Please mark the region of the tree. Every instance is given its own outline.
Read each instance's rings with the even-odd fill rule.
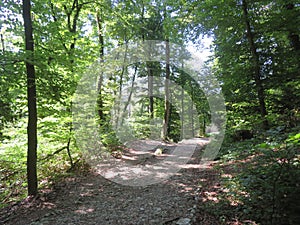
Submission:
[[[268,122],[266,117],[267,115],[266,105],[265,100],[265,95],[263,86],[261,78],[262,78],[261,72],[262,70],[261,69],[258,51],[255,43],[253,27],[251,30],[251,26],[248,13],[248,6],[246,0],[242,0],[242,6],[243,10],[244,20],[246,26],[246,30],[247,34],[246,35],[249,43],[250,49],[252,55],[254,79],[255,81],[259,103],[260,111],[263,123],[264,130],[268,128]]]
[[[36,95],[36,87],[35,68],[32,62],[34,58],[34,45],[32,25],[31,14],[31,0],[23,0],[23,14],[25,33],[25,45],[26,53],[27,57],[25,62],[26,66],[27,76],[27,90],[28,112],[28,124],[27,131],[28,141],[27,164],[27,169],[28,191],[28,195],[36,196],[38,192],[37,173],[37,118]]]
[[[283,122],[277,118],[286,111],[298,111],[295,102],[298,102],[299,96],[296,89],[298,83],[296,78],[299,70],[299,57],[294,56],[298,54],[297,47],[297,35],[299,35],[299,5],[295,3],[291,5],[282,0],[276,2],[267,0],[259,1],[222,1],[212,0],[214,1],[191,2],[184,4],[180,9],[180,14],[186,18],[187,24],[186,35],[192,39],[195,43],[199,43],[199,36],[207,35],[213,38],[214,45],[213,70],[216,75],[222,83],[222,89],[227,101],[228,121],[231,127],[244,128],[266,129],[268,124],[272,126]]]
[[[166,39],[165,44],[166,63],[165,74],[165,82],[164,89],[165,93],[164,106],[164,111],[163,130],[163,134],[162,136],[164,140],[167,140],[169,136],[168,130],[169,126],[170,115],[171,111],[170,102],[170,88],[169,90],[170,82],[170,72],[171,74],[170,67],[170,52],[169,41],[170,40]]]
[[[103,27],[102,29],[103,23],[101,16],[101,14],[98,10],[96,13],[96,17],[98,36],[98,42],[100,46],[99,56],[100,58],[100,60],[103,64],[104,50],[104,40]],[[99,94],[98,95],[97,103],[98,105],[98,114],[100,121],[100,125],[103,124],[104,120],[105,120],[103,110],[103,101],[102,97],[103,81],[103,74],[100,74],[98,82],[98,85],[97,90]]]
[[[289,31],[289,35],[288,36],[290,40],[291,44],[295,51],[300,51],[300,43],[299,32],[295,26],[289,26],[288,31]],[[293,3],[287,3],[285,6],[287,10],[295,11],[295,4]],[[293,14],[296,16],[297,16],[297,14]],[[290,19],[292,19],[291,17]],[[291,22],[290,20],[289,22]]]

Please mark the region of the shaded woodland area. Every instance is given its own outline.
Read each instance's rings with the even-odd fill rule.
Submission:
[[[240,224],[295,225],[300,223],[300,34],[300,4],[296,1],[209,0],[205,1],[195,0],[140,0],[136,1],[122,0],[16,0],[10,1],[2,0],[0,4],[0,201],[0,209],[6,209],[25,199],[34,201],[45,191],[73,177],[89,174],[90,169],[76,140],[73,121],[74,97],[81,78],[96,62],[106,63],[105,58],[116,48],[150,40],[162,41],[165,45],[163,49],[165,58],[162,62],[152,61],[142,61],[120,67],[108,65],[116,69],[108,79],[100,73],[97,78],[97,96],[94,116],[102,146],[106,153],[118,158],[126,154],[126,147],[118,134],[119,125],[128,124],[137,139],[144,140],[154,139],[174,144],[189,138],[207,138],[211,140],[218,134],[205,89],[213,93],[219,92],[224,96],[226,111],[220,113],[226,117],[225,136],[221,149],[207,170],[207,175],[195,176],[193,187],[202,191],[198,193],[202,200],[196,208],[205,214],[207,223],[195,221],[195,224]],[[180,60],[177,64],[170,61],[171,42],[183,47],[180,56],[184,60],[191,58],[186,48],[192,44],[201,56],[206,40],[211,41],[210,56],[198,62],[201,67],[198,78],[212,76],[217,77],[219,89],[209,83],[202,86],[188,74]],[[156,97],[153,93],[157,78],[166,80],[160,88],[163,97]],[[134,102],[132,95],[142,91],[148,94]],[[126,94],[123,107],[115,107],[115,102]],[[112,112],[128,116],[120,118],[112,121]],[[134,86],[139,79],[148,80],[141,86]],[[178,105],[172,104],[172,99],[181,99]],[[175,90],[170,87],[175,83],[180,89]]]

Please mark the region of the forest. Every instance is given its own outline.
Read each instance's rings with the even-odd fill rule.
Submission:
[[[300,223],[300,35],[300,3],[292,0],[204,0],[10,0],[1,0],[0,5],[0,213],[0,224],[11,224],[12,208],[29,202],[42,201],[45,192],[72,178],[88,176],[94,168],[90,164],[108,157],[120,160],[128,154],[128,143],[140,140],[147,141],[160,141],[162,147],[155,150],[149,161],[165,156],[164,152],[189,140],[207,141],[196,154],[199,159],[207,157],[211,166],[201,174],[193,178],[193,188],[199,190],[195,213],[199,217],[186,223],[182,222],[186,218],[135,223],[95,221],[90,223],[71,223],[78,224],[242,224],[295,225]],[[187,171],[183,176],[190,177]]]

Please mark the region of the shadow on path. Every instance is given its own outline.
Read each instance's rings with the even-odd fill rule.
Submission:
[[[203,139],[197,139],[199,145],[187,164],[184,164],[180,170],[168,179],[156,184],[144,186],[127,186],[116,183],[104,178],[95,170],[84,176],[70,177],[59,183],[57,183],[49,193],[43,195],[38,199],[30,203],[25,201],[17,206],[11,207],[1,210],[4,216],[0,216],[0,223],[17,225],[30,224],[55,224],[59,225],[66,224],[86,224],[84,225],[97,224],[103,225],[110,224],[131,225],[144,224],[151,224],[155,225],[162,224],[206,224],[199,221],[203,216],[199,217],[198,205],[202,190],[199,187],[199,182],[206,182],[210,183],[210,177],[213,172],[211,164],[208,162],[205,164],[201,163],[201,149],[208,141]],[[155,164],[157,160],[161,159],[172,153],[172,146],[166,146],[167,150],[157,157],[152,157],[154,149],[147,154],[151,156],[143,164]],[[136,157],[133,153],[128,153],[126,157]],[[136,161],[141,160],[137,157]]]

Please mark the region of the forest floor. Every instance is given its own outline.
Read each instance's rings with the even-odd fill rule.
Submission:
[[[58,182],[49,190],[40,190],[40,196],[34,199],[26,199],[9,207],[0,210],[0,224],[15,225],[32,224],[47,224],[52,225],[83,224],[87,225],[94,224],[131,225],[146,224],[161,225],[166,224],[189,225],[198,224],[205,225],[220,224],[216,218],[201,210],[200,206],[209,200],[214,201],[214,194],[216,189],[220,188],[219,178],[220,174],[213,167],[216,162],[201,163],[201,153],[203,146],[209,142],[205,139],[194,139],[197,143],[197,148],[192,156],[182,169],[167,179],[161,182],[143,186],[132,186],[124,185],[110,181],[102,176],[94,170],[90,170],[84,173],[76,173]],[[120,161],[130,158],[134,158],[134,164],[151,164],[155,158],[153,151],[147,153],[149,157],[137,158],[137,153],[133,151],[129,151],[121,157],[118,157]],[[173,146],[169,143],[168,146],[162,146],[170,150]],[[158,156],[161,160],[166,154],[164,153]]]

